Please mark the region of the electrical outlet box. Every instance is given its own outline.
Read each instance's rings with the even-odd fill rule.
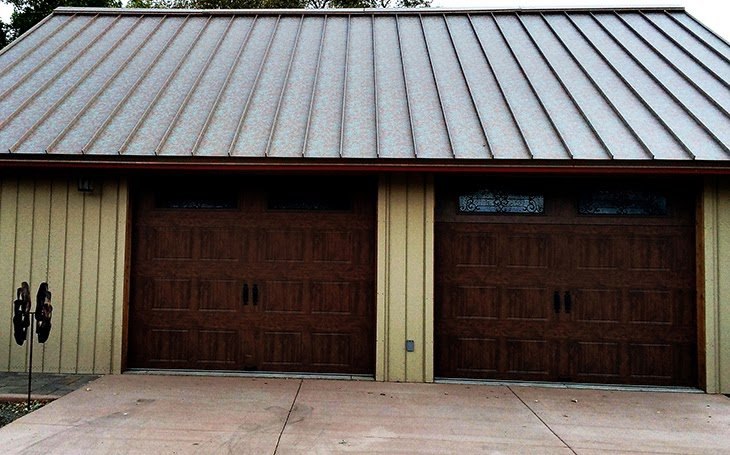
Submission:
[[[406,351],[409,352],[414,352],[415,350],[415,344],[414,340],[406,340]]]

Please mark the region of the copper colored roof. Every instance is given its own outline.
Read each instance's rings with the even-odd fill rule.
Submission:
[[[60,8],[32,30],[0,53],[0,158],[45,154],[50,156],[204,157],[363,160],[385,163],[390,159],[487,160],[607,160],[728,161],[730,157],[730,45],[680,9],[476,10],[265,10],[227,11],[94,9]]]

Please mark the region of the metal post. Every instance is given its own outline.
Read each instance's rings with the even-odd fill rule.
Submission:
[[[31,408],[31,390],[32,374],[33,358],[34,324],[34,318],[35,312],[29,312],[30,316],[30,325],[31,329],[29,343],[30,355],[29,355],[28,378],[28,392],[27,411],[30,412]]]

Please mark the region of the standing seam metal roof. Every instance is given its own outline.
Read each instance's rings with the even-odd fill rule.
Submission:
[[[730,45],[680,9],[500,10],[258,10],[236,11],[89,9],[60,8],[30,32],[0,53],[0,153],[53,155],[294,158],[545,160],[688,160],[725,161],[730,159]]]

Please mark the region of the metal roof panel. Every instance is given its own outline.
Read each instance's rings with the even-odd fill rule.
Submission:
[[[99,155],[307,159],[544,160],[684,160],[723,161],[730,159],[730,46],[682,10],[668,8],[501,10],[244,10],[232,11],[89,9],[62,8],[0,53],[0,154]]]

